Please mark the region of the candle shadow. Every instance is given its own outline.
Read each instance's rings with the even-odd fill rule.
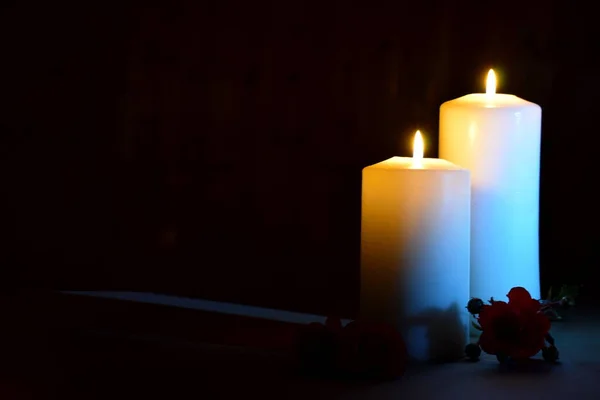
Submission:
[[[410,327],[425,327],[424,333],[428,351],[428,357],[431,362],[446,362],[455,361],[464,358],[464,350],[468,339],[466,335],[465,322],[461,320],[461,313],[464,312],[457,303],[453,303],[446,309],[432,307],[422,312],[407,319],[407,325]]]

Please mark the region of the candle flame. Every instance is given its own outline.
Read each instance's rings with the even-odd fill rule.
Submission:
[[[413,160],[415,164],[420,164],[423,158],[424,152],[424,144],[422,136],[419,130],[417,130],[415,136],[414,135],[413,148]]]
[[[486,85],[486,94],[489,95],[493,95],[497,92],[496,91],[497,82],[495,73],[493,69],[490,69],[487,76]]]

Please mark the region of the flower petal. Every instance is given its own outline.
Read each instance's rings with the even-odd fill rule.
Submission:
[[[487,305],[483,307],[479,315],[478,321],[482,329],[490,328],[494,321],[499,315],[503,315],[509,312],[511,312],[508,304],[502,301],[496,301],[491,305]]]
[[[532,299],[530,294],[525,288],[521,287],[513,287],[507,295],[509,301],[508,303],[512,306],[522,309],[526,308],[527,309],[532,306],[533,302],[537,303],[539,309],[539,301]]]
[[[489,332],[483,331],[479,339],[479,344],[481,348],[485,353],[493,355],[497,354],[497,351],[496,340],[494,340],[492,332]]]

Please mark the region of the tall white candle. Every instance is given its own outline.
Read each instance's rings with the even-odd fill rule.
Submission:
[[[512,95],[496,93],[496,78],[494,72],[490,70],[485,94],[470,94],[442,104],[440,111],[440,156],[471,171],[472,186],[471,247],[471,296],[487,300],[491,297],[500,300],[506,300],[506,294],[511,287],[518,286],[526,287],[534,297],[540,297],[539,263],[539,241],[538,237],[541,122],[541,108],[537,105]]]
[[[464,308],[469,295],[469,281],[470,175],[468,171],[441,159],[424,158],[421,134],[416,132],[413,158],[394,157],[363,169],[362,186],[361,273],[360,318],[390,323],[403,333],[410,355],[417,360],[462,357],[469,330],[468,314]]]

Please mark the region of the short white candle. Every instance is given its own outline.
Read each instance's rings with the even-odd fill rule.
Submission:
[[[468,171],[441,159],[423,158],[423,145],[421,134],[416,132],[413,158],[394,157],[363,169],[362,186],[361,273],[360,318],[391,323],[404,335],[410,355],[417,360],[462,357],[469,330],[469,316],[465,309],[469,294],[469,281],[470,175]]]
[[[488,300],[491,296],[498,300],[506,300],[506,294],[511,287],[522,286],[528,289],[533,296],[539,298],[540,294],[539,265],[539,190],[541,123],[541,108],[537,105],[512,95],[496,93],[496,75],[489,70],[485,94],[470,94],[442,104],[440,111],[440,156],[471,171],[472,186],[471,249],[471,296]]]

